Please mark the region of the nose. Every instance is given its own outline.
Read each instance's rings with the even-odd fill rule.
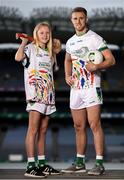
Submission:
[[[77,23],[80,23],[80,19],[77,19]]]

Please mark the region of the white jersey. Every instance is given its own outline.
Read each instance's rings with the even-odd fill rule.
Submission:
[[[47,50],[44,50],[40,48],[38,48],[38,53],[35,45],[31,43],[25,47],[25,53],[27,57],[28,58],[24,59],[23,64],[25,66],[24,71],[24,80],[25,84],[26,100],[29,101],[34,101],[46,104],[55,104],[54,84],[53,77],[52,63],[49,55]],[[29,62],[28,60],[29,57]]]
[[[107,47],[106,43],[103,39],[103,38],[94,32],[90,30],[88,32],[81,36],[74,35],[67,41],[66,46],[66,52],[70,54],[71,55],[72,63],[72,77],[74,81],[72,88],[77,89],[84,89],[92,87],[100,87],[101,85],[101,77],[100,79],[101,73],[99,72],[92,73],[87,70],[85,66],[86,64],[86,55],[88,52],[89,51],[93,50],[97,50],[101,51],[108,48]]]

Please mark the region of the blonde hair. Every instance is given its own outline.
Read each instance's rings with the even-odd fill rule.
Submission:
[[[34,41],[33,42],[36,46],[37,54],[39,50],[39,43],[37,33],[41,26],[47,26],[49,29],[50,33],[50,37],[48,42],[46,46],[47,49],[50,57],[52,58],[53,54],[52,53],[52,32],[50,24],[47,22],[41,22],[37,24],[34,29],[33,33],[33,37]]]

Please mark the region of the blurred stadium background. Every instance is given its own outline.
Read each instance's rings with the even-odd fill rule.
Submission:
[[[23,69],[22,65],[14,60],[15,53],[19,45],[20,41],[15,39],[15,32],[23,32],[32,36],[32,31],[36,23],[43,20],[50,22],[53,28],[53,37],[61,39],[62,45],[62,51],[57,56],[59,68],[59,71],[54,72],[56,91],[56,100],[57,112],[52,115],[47,136],[47,144],[46,151],[48,160],[53,161],[70,161],[73,159],[75,152],[75,138],[72,120],[69,108],[69,89],[64,80],[64,67],[63,67],[65,51],[65,44],[68,38],[71,37],[74,32],[69,18],[69,14],[72,8],[64,7],[45,7],[33,8],[28,18],[23,15],[19,8],[11,7],[0,5],[0,162],[22,161],[26,161],[26,157],[24,143],[28,121],[28,115],[25,111],[26,104],[25,103],[25,97],[23,79]],[[102,83],[104,99],[104,102],[102,110],[102,122],[104,129],[106,141],[105,156],[106,161],[115,161],[124,162],[124,74],[123,70],[124,64],[124,8],[119,5],[119,7],[109,8],[111,7],[95,8],[91,9],[91,13],[89,20],[90,28],[105,38],[116,59],[117,65],[102,73]],[[88,129],[87,131],[89,139],[88,138],[87,160],[93,159],[95,156],[91,131]]]

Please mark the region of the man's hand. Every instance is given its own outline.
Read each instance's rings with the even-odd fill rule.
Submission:
[[[91,72],[93,72],[97,70],[98,70],[98,68],[97,64],[91,63],[93,62],[88,62],[86,65],[86,69]]]
[[[72,76],[67,76],[65,77],[66,83],[70,86],[72,86],[74,81],[73,82]]]

